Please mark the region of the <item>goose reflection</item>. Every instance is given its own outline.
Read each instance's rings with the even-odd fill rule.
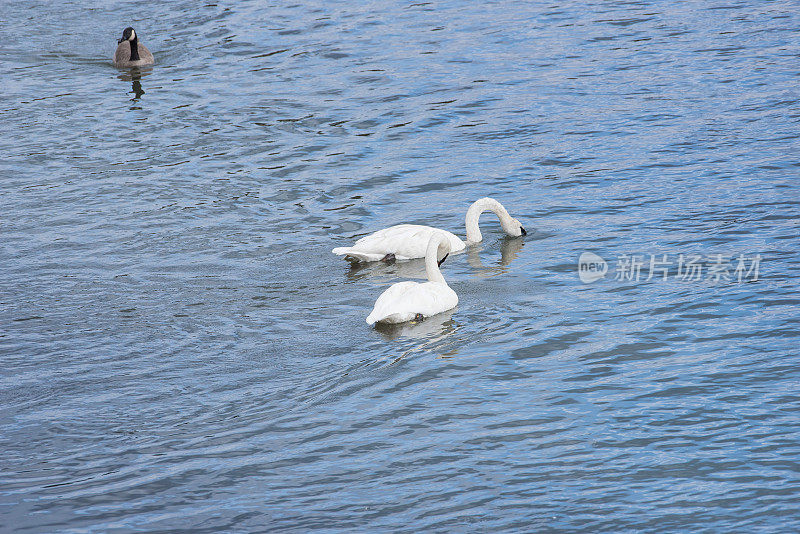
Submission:
[[[508,265],[518,257],[523,246],[524,246],[525,240],[515,237],[504,237],[501,243],[501,255],[498,261],[493,265],[485,266],[480,257],[480,253],[483,247],[480,244],[469,248],[467,252],[467,261],[470,266],[477,271],[477,276],[489,277],[496,276],[505,273],[509,270]]]
[[[118,78],[124,81],[131,81],[131,92],[134,96],[131,100],[135,102],[141,99],[145,92],[142,86],[141,81],[142,77],[147,75],[153,70],[148,67],[133,67],[119,74]]]

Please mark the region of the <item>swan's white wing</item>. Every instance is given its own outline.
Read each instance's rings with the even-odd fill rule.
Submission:
[[[458,298],[455,292],[445,284],[434,282],[421,283],[411,282],[399,282],[391,286],[380,295],[375,304],[374,308],[365,321],[369,324],[380,322],[400,323],[410,320],[419,314],[428,317],[453,308],[458,304]]]
[[[423,284],[410,281],[394,283],[382,293],[376,301],[373,309],[366,319],[367,324],[372,324],[376,322],[384,321],[389,317],[397,316],[396,318],[402,320],[394,320],[390,322],[403,322],[412,319],[416,314],[405,317],[408,313],[403,314],[400,308],[405,296],[411,292],[415,287]]]
[[[458,295],[447,284],[436,282],[427,282],[420,285],[411,299],[409,299],[409,303],[417,313],[421,314],[426,317],[432,316],[453,308],[458,304]]]
[[[362,261],[377,261],[390,254],[394,255],[396,259],[400,260],[424,257],[431,235],[438,232],[447,236],[451,246],[451,252],[456,252],[465,248],[465,243],[454,234],[437,228],[421,225],[401,224],[381,230],[360,239],[351,247],[339,247],[333,250],[335,254],[351,256]]]

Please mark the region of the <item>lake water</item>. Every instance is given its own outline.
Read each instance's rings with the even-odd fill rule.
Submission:
[[[252,531],[534,532],[548,531],[797,532],[800,528],[800,254],[800,10],[796,2],[373,2],[367,3],[27,2],[3,1],[0,31],[0,363],[0,530],[9,532]],[[421,261],[353,268],[330,251],[374,230],[402,222],[432,224],[464,235],[463,218],[469,203],[485,195],[499,199],[529,232],[524,239],[505,239],[493,214],[482,216],[483,242],[443,263],[443,275],[461,298],[456,310],[415,324],[376,331],[364,322],[377,296],[394,281],[424,277]],[[131,25],[156,57],[156,67],[140,72],[117,71],[109,60],[124,27]],[[606,276],[591,283],[580,278],[604,270]]]

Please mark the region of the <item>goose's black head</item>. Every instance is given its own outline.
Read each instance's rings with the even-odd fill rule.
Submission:
[[[131,27],[128,27],[123,30],[122,38],[118,40],[118,43],[121,43],[125,41],[133,41],[137,39],[135,30]]]

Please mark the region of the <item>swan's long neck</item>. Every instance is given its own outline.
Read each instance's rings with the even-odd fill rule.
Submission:
[[[427,248],[425,257],[426,273],[429,281],[441,283],[447,285],[439,267],[439,252],[442,251],[443,256],[449,253],[450,247],[449,242],[446,237],[437,234],[431,237]]]
[[[130,47],[130,61],[136,61],[140,59],[138,47],[138,36],[134,35],[133,39],[129,41]]]
[[[499,218],[504,229],[511,223],[512,219],[510,215],[504,207],[497,201],[488,197],[484,197],[474,202],[469,208],[466,214],[465,220],[466,232],[466,241],[476,243],[482,241],[482,235],[479,228],[479,219],[481,214],[486,211],[490,211],[496,214]]]

